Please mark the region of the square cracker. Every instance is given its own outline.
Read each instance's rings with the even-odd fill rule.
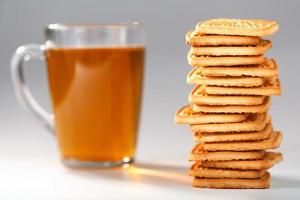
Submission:
[[[245,95],[266,96],[270,96],[274,95],[277,96],[281,95],[281,89],[280,82],[278,78],[270,78],[266,80],[262,86],[245,88],[246,87],[228,87],[218,86],[200,85],[196,87],[198,89],[193,90],[195,95],[196,94],[201,93],[212,95]]]
[[[272,44],[271,41],[267,40],[261,40],[257,45],[253,46],[202,46],[198,47],[196,46],[192,46],[190,52],[191,55],[204,56],[247,56],[260,55],[264,54],[267,50],[271,48]]]
[[[261,178],[255,179],[247,179],[231,178],[233,179],[227,178],[203,178],[195,177],[193,182],[193,186],[195,187],[204,188],[211,188],[222,189],[220,188],[227,189],[264,189],[269,188],[271,176],[267,171]]]
[[[206,90],[201,90],[201,86],[195,88],[190,92],[189,97],[189,103],[191,104],[206,105],[258,105],[263,103],[265,97],[263,96],[245,96],[233,95],[229,96],[229,95],[224,96],[220,95],[212,95],[206,94]]]
[[[193,46],[232,46],[251,45],[257,45],[260,41],[260,37],[252,36],[239,36],[219,35],[210,35],[198,33],[195,31],[189,31],[186,35],[186,43]]]
[[[243,170],[223,169],[203,168],[202,167],[197,164],[199,163],[196,163],[190,168],[189,173],[190,176],[194,176],[200,178],[228,178],[232,179],[233,178],[252,179],[256,179],[260,178],[265,174],[266,170]]]
[[[207,143],[218,142],[240,141],[262,140],[269,138],[273,130],[271,122],[266,125],[264,129],[260,131],[240,132],[231,132],[227,133],[221,132],[210,133],[200,132],[196,132],[193,137],[195,142]]]
[[[198,113],[200,112],[205,113],[260,113],[267,112],[271,105],[271,100],[269,96],[265,97],[265,98],[263,103],[259,105],[201,105],[193,104],[193,112]]]
[[[240,160],[252,160],[263,159],[264,155],[265,155],[265,151],[262,150],[258,151],[246,151],[242,152],[232,151],[217,151],[213,152],[203,151],[198,150],[197,146],[195,147],[194,147],[189,156],[189,160],[192,161],[221,161]]]
[[[272,167],[274,165],[282,161],[283,157],[281,153],[273,152],[267,152],[262,159],[254,160],[242,160],[222,161],[197,161],[198,165],[205,168],[228,169],[249,170],[259,170],[268,169]]]
[[[235,66],[234,67],[228,66],[206,67],[201,67],[195,68],[191,73],[190,71],[189,77],[188,79],[192,80],[196,79],[200,75],[208,77],[229,77],[227,76],[234,77],[265,77],[265,78],[278,76],[278,68],[277,64],[275,60],[271,58],[265,58],[263,63],[255,65],[251,65]]]
[[[204,85],[219,86],[224,86],[228,87],[232,86],[243,87],[255,87],[260,86],[264,84],[264,78],[260,77],[256,77],[242,76],[238,77],[220,76],[207,76],[203,75],[197,68],[193,70],[187,75],[187,83],[192,84]],[[203,67],[198,67],[201,68]]]
[[[277,22],[276,21],[256,19],[236,19],[221,18],[217,19],[211,19],[197,24],[196,27],[196,31],[200,33],[208,34],[227,35],[235,35],[256,36],[268,36],[273,34],[279,30],[279,26]]]
[[[210,114],[200,113],[196,113],[192,111],[192,107],[188,105],[183,107],[176,112],[175,117],[175,123],[180,124],[199,124],[218,123],[219,123],[239,122],[244,120],[247,119],[247,114]]]
[[[198,124],[190,125],[192,131],[195,132],[237,132],[254,131],[258,131],[263,130],[267,123],[269,123],[271,119],[270,116],[265,113],[260,113],[256,114],[249,114],[246,120],[245,121],[229,123],[225,123],[207,124]]]
[[[247,65],[251,65],[260,64],[264,62],[264,57],[263,55],[249,56],[198,56],[194,55],[189,52],[187,57],[189,65],[195,67],[214,66],[230,66],[235,67],[233,66]]]
[[[242,151],[263,150],[267,150],[276,148],[280,146],[282,138],[282,134],[279,132],[272,132],[269,138],[263,140],[249,141],[237,141],[223,142],[205,143],[201,143],[197,144],[195,148],[197,152],[206,151]]]

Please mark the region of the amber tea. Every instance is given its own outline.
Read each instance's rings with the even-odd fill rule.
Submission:
[[[46,54],[48,69],[48,76],[56,125],[56,132],[58,139],[61,152],[64,159],[70,158],[82,161],[118,161],[126,159],[129,160],[133,157],[135,150],[139,117],[143,77],[144,47],[114,47],[112,48],[58,48],[48,49]]]

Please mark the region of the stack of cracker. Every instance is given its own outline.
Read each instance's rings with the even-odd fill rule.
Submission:
[[[190,169],[189,174],[194,177],[193,186],[197,187],[218,188],[268,188],[270,184],[270,175],[267,170],[282,160],[282,153],[268,151],[280,146],[282,135],[279,131],[274,131],[270,116],[268,112],[271,102],[270,96],[281,94],[277,65],[274,59],[264,57],[265,52],[273,45],[270,41],[260,37],[274,34],[279,29],[278,22],[263,20],[217,19],[213,19],[197,24],[195,31],[188,32],[186,38],[187,44],[191,45],[191,49],[188,54],[188,62],[194,68],[187,76],[187,83],[197,85],[189,95],[189,105],[182,108],[176,113],[175,119],[176,123],[190,124],[196,144],[192,150],[189,159],[194,162]]]

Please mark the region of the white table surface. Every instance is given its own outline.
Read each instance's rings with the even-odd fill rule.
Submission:
[[[300,189],[299,162],[290,161],[282,163],[271,170],[273,176],[271,189],[265,190],[233,190],[199,189],[191,187],[192,178],[186,175],[189,164],[180,153],[175,151],[170,148],[169,157],[164,153],[161,154],[143,155],[143,148],[139,151],[136,165],[128,168],[120,169],[90,170],[73,170],[63,167],[59,160],[55,142],[51,136],[44,134],[42,130],[37,128],[39,131],[27,133],[14,133],[8,134],[0,140],[0,150],[1,154],[0,171],[0,200],[13,199],[119,199],[123,198],[128,199],[164,199],[168,198],[177,199],[265,199],[300,199]],[[19,135],[16,141],[16,135]]]

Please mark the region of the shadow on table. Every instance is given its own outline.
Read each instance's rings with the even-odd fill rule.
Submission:
[[[82,176],[90,178],[106,178],[119,180],[123,181],[144,183],[142,184],[158,185],[168,187],[185,186],[190,189],[191,188],[192,178],[187,175],[187,167],[155,164],[149,163],[136,163],[136,164],[128,166],[118,168],[108,169],[104,169],[98,170],[100,169],[79,170],[81,169],[70,170],[71,173],[76,172],[76,175]]]
[[[179,186],[183,189],[184,188],[191,189],[192,177],[188,176],[187,173],[188,169],[186,167],[160,164],[146,163],[138,163],[128,166],[109,169],[83,169],[85,170],[77,169],[72,169],[68,171],[79,176],[96,179],[103,178],[119,180],[119,181],[136,182],[156,186],[156,185],[173,188]],[[295,189],[300,188],[300,179],[293,178],[289,177],[279,176],[273,176],[271,189]]]

